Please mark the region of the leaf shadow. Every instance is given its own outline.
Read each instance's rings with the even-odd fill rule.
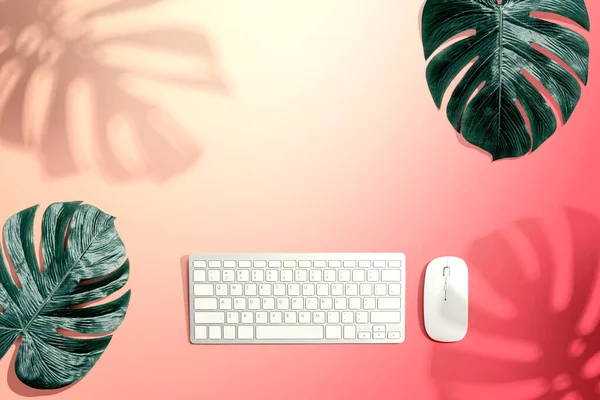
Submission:
[[[599,398],[600,394],[600,326],[598,319],[600,308],[600,297],[595,289],[600,283],[600,220],[584,211],[568,208],[565,213],[570,233],[570,265],[559,265],[556,246],[549,238],[549,228],[539,219],[524,219],[515,223],[509,234],[503,230],[477,240],[465,259],[471,270],[469,322],[469,334],[462,342],[434,347],[431,363],[431,372],[441,400],[476,399],[511,399],[568,400]],[[565,305],[556,305],[561,297]],[[528,253],[534,261],[523,258]]]
[[[180,26],[133,26],[144,19],[141,14],[161,4],[166,0],[89,0],[85,2],[37,0],[27,1],[8,0],[0,2],[0,140],[8,146],[35,154],[40,160],[44,174],[51,179],[61,179],[93,168],[108,179],[123,182],[145,179],[160,183],[170,179],[192,167],[199,159],[201,151],[194,134],[189,132],[155,100],[141,94],[150,82],[161,87],[183,87],[199,92],[226,93],[227,88],[220,74],[215,55],[207,37],[201,32]],[[110,28],[96,29],[97,21],[123,20],[124,16],[133,23],[130,29],[104,23]],[[191,66],[192,72],[183,72],[177,61],[183,56]]]

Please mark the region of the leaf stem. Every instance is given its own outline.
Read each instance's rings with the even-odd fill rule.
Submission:
[[[498,103],[498,130],[500,131],[501,124],[502,108],[502,96],[503,62],[503,26],[504,22],[503,15],[503,4],[499,4],[497,8],[498,10],[499,25],[498,46],[498,63],[499,83],[498,94],[499,92]]]

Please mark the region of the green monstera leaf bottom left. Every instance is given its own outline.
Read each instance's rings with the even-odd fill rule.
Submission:
[[[43,268],[38,263],[33,235],[33,227],[37,206],[27,209],[9,218],[4,227],[4,238],[7,250],[6,259],[0,247],[0,358],[4,357],[12,345],[21,337],[15,364],[16,375],[25,384],[36,389],[58,389],[77,382],[87,374],[99,359],[111,340],[110,333],[117,329],[124,319],[130,298],[129,291],[116,299],[99,305],[85,305],[91,302],[103,299],[124,287],[129,277],[129,264],[125,257],[125,248],[114,226],[114,219],[93,206],[75,202],[53,204],[44,211],[42,223],[42,246]],[[92,338],[73,337],[70,332],[96,335]],[[6,260],[12,264],[18,279],[13,279]]]

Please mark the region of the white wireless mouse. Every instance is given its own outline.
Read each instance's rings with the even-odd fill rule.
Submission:
[[[447,256],[437,258],[430,262],[426,269],[424,284],[424,321],[426,332],[433,340],[441,342],[456,342],[461,340],[465,337],[468,327],[468,271],[466,263],[458,257]]]

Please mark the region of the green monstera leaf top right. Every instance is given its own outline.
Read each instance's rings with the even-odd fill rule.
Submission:
[[[490,153],[494,160],[522,156],[537,148],[557,130],[557,120],[547,100],[532,82],[538,81],[556,102],[565,124],[572,114],[581,96],[581,85],[572,73],[552,58],[557,58],[569,67],[585,85],[588,78],[589,47],[585,38],[563,24],[552,22],[557,16],[575,23],[589,31],[590,23],[584,0],[453,0],[427,0],[423,10],[422,23],[422,35],[425,57],[429,61],[426,74],[429,88],[436,105],[440,108],[445,93],[456,76],[473,62],[452,93],[446,110],[448,118],[457,132],[461,133],[466,141]],[[465,36],[439,51],[432,57],[436,50],[461,34]]]

